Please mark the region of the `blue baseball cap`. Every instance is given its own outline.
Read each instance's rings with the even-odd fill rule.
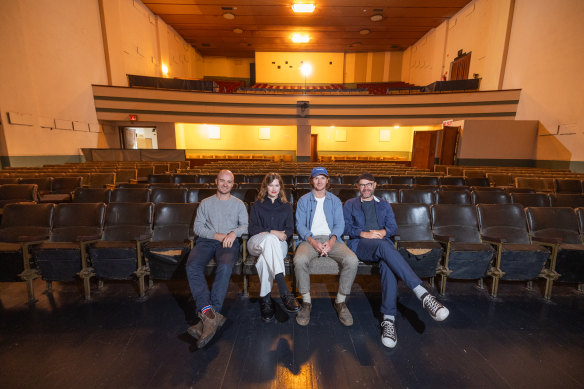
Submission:
[[[327,170],[323,167],[314,167],[311,174],[311,178],[315,177],[319,175],[323,175],[327,177],[329,176]]]

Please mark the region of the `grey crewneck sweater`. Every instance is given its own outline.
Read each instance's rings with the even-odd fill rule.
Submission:
[[[219,200],[216,194],[203,200],[198,208],[194,226],[194,231],[197,236],[210,239],[213,239],[215,233],[229,234],[233,230],[238,237],[248,232],[248,215],[244,202],[233,196],[226,200]]]

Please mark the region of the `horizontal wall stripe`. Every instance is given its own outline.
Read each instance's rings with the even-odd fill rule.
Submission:
[[[519,100],[489,100],[485,101],[437,103],[395,104],[318,104],[310,103],[309,108],[343,109],[352,108],[413,108],[443,107],[497,105],[515,105],[519,103]],[[139,102],[140,103],[163,104],[188,105],[216,106],[235,107],[237,106],[246,107],[293,108],[297,108],[297,104],[278,104],[256,103],[248,103],[201,101],[175,100],[155,99],[126,97],[104,96],[96,95],[93,97],[97,101]]]
[[[259,114],[236,113],[220,112],[207,112],[175,111],[143,110],[132,109],[110,108],[96,108],[96,112],[111,113],[158,115],[180,116],[199,117],[219,117],[264,118],[270,118],[293,119],[299,118],[306,119],[400,119],[427,118],[467,118],[490,117],[514,117],[517,112],[496,112],[474,113],[455,113],[433,114],[423,114],[409,115],[405,114],[399,115],[370,115],[366,114],[352,115],[307,115],[303,116],[297,115]]]

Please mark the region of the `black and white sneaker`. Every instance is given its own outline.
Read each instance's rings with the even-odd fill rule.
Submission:
[[[395,348],[397,341],[397,336],[394,321],[386,319],[381,322],[382,333],[381,338],[383,345],[389,348]]]
[[[422,297],[422,302],[423,306],[434,320],[438,321],[442,321],[446,319],[449,315],[449,310],[445,307],[433,296],[426,292]]]

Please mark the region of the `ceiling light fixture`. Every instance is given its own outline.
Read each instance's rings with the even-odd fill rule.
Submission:
[[[228,13],[224,13],[223,16],[226,19],[231,20],[235,19],[235,15],[232,13],[226,12]]]
[[[383,15],[379,14],[375,14],[370,17],[371,21],[376,21],[374,22],[381,21],[383,19]]]
[[[235,28],[234,27],[233,32],[237,34],[242,34],[243,32],[244,31],[240,28]]]
[[[310,13],[314,12],[315,8],[315,4],[313,3],[294,3],[292,6],[293,11],[296,13]]]
[[[366,35],[370,33],[370,30],[366,29],[363,29],[358,32],[362,35]]]
[[[308,35],[306,35],[294,34],[292,37],[292,41],[295,43],[305,43],[309,42],[310,38]]]

